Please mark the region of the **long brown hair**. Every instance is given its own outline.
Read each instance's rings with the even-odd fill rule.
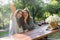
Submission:
[[[23,30],[28,29],[29,29],[29,28],[30,16],[29,11],[26,9],[22,10],[25,11],[28,13],[28,17],[25,24],[24,20],[23,18],[23,26],[22,24]],[[24,16],[22,17],[24,18]],[[23,13],[24,13],[24,12],[23,11]]]
[[[28,17],[26,21],[29,21],[30,19],[30,13],[28,9],[24,9],[24,12],[25,10],[28,14]]]
[[[23,13],[21,9],[20,9],[16,11],[15,14],[16,20],[19,27],[21,27],[23,23],[23,15],[22,17],[18,19],[17,16],[18,13],[21,12]]]

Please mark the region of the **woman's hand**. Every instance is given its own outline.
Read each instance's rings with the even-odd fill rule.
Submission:
[[[25,24],[26,23],[26,19],[24,19]]]
[[[13,14],[16,10],[16,6],[15,8],[14,3],[11,3],[10,6],[10,8]]]

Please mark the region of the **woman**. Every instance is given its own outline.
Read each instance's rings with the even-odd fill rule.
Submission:
[[[15,10],[17,11],[13,14],[15,15],[11,15],[10,20],[10,26],[9,33],[10,35],[15,34],[22,32],[23,32],[21,25],[22,15],[22,11],[20,10]]]
[[[23,30],[31,30],[35,29],[35,27],[32,17],[29,15],[29,11],[26,9],[24,9],[23,12],[24,22],[22,26]]]

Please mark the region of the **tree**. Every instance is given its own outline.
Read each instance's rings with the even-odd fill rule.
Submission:
[[[40,4],[43,2],[41,0],[15,0],[14,4],[15,4],[16,7],[17,9],[20,9],[20,8],[23,9],[26,7],[30,10],[31,15],[35,21],[35,17],[38,14],[39,14],[38,11],[40,10],[40,8],[42,8],[42,6]],[[42,10],[42,9],[41,9]]]

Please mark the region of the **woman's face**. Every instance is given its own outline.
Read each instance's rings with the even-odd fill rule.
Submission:
[[[26,20],[28,17],[28,12],[27,11],[23,11],[23,15]]]
[[[17,17],[18,19],[22,17],[22,12],[18,12],[17,15]]]

